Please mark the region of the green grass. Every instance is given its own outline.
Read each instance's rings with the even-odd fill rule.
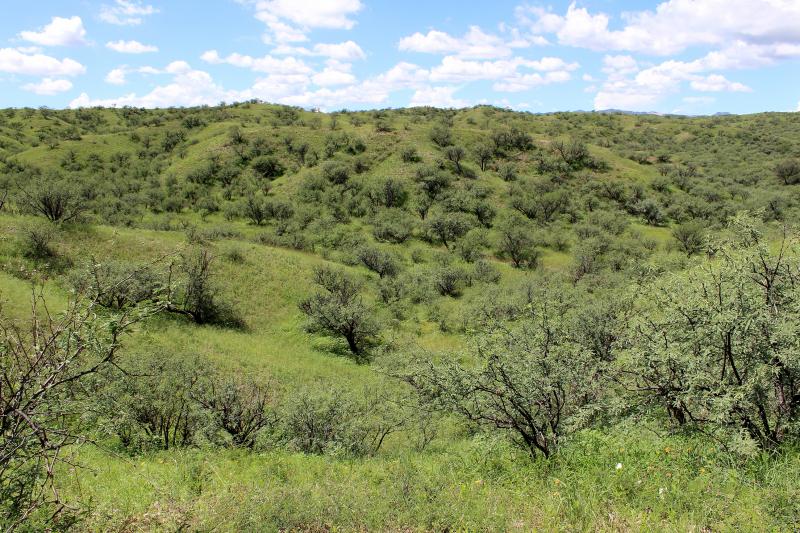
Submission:
[[[64,468],[58,486],[83,512],[80,530],[315,531],[642,531],[792,531],[800,521],[800,451],[789,447],[776,456],[745,460],[727,456],[701,437],[659,436],[647,428],[622,425],[578,433],[551,460],[531,460],[503,440],[471,435],[454,421],[447,421],[428,449],[416,449],[413,431],[393,435],[377,454],[364,458],[303,455],[275,445],[248,452],[206,447],[130,455],[111,437],[75,450],[80,468]],[[53,244],[59,259],[40,263],[21,256],[20,231],[36,221],[12,204],[0,214],[0,309],[19,320],[28,314],[33,287],[40,287],[53,310],[63,309],[69,296],[68,273],[92,261],[171,261],[190,246],[189,237],[221,227],[235,236],[205,243],[216,257],[214,279],[223,298],[242,314],[247,327],[241,330],[195,325],[175,316],[154,316],[127,338],[121,361],[141,355],[195,358],[223,373],[274,381],[283,394],[311,386],[357,390],[365,385],[384,390],[399,386],[379,371],[381,364],[359,364],[342,355],[338,341],[306,332],[298,303],[315,290],[309,282],[314,268],[326,264],[345,269],[366,282],[366,302],[375,303],[378,277],[361,266],[344,265],[354,250],[292,250],[259,244],[257,236],[274,231],[274,224],[256,227],[241,218],[227,222],[219,212],[203,218],[188,204],[179,214],[147,210],[129,220],[130,227],[110,226],[91,212],[84,223],[60,226]],[[659,176],[658,168],[629,159],[630,153],[669,153],[674,164],[696,163],[708,189],[733,192],[720,203],[711,202],[712,214],[748,203],[763,207],[771,193],[787,199],[787,221],[797,214],[796,187],[785,188],[767,179],[776,156],[765,156],[765,148],[780,146],[782,155],[800,153],[795,115],[682,119],[673,117],[584,114],[527,115],[477,108],[458,112],[452,117],[454,138],[468,150],[498,128],[517,125],[529,132],[540,149],[554,139],[578,138],[587,142],[592,155],[608,164],[610,170],[594,175],[586,170],[563,184],[572,194],[573,209],[552,226],[535,231],[564,231],[571,247],[563,251],[543,247],[540,270],[516,270],[489,245],[485,255],[502,273],[498,285],[474,283],[459,299],[434,295],[429,302],[408,305],[404,318],[393,320],[388,306],[377,305],[388,326],[382,334],[402,351],[464,352],[471,340],[461,329],[464,314],[478,301],[496,292],[511,292],[548,281],[547,275],[571,270],[578,238],[571,228],[587,217],[583,202],[591,186],[619,183],[657,197],[650,186]],[[274,122],[273,106],[249,105],[201,111],[221,118],[186,132],[185,153],[161,154],[141,164],[154,164],[153,177],[163,184],[173,175],[182,187],[187,173],[205,163],[211,153],[232,159],[227,132],[236,125],[246,137],[264,136],[290,171],[273,182],[270,197],[294,198],[304,179],[320,170],[301,166],[285,150],[282,139],[288,134],[322,152],[331,117],[299,110],[299,122],[288,127]],[[54,149],[37,139],[40,131],[60,132],[71,126],[71,114],[0,121],[1,156],[54,169],[70,149],[83,159],[93,152],[107,160],[117,152],[129,152],[136,163],[141,145],[130,138],[133,132],[158,144],[164,131],[180,129],[181,112],[151,111],[142,118],[164,119],[152,125],[126,121],[117,110],[96,111],[106,123],[83,133],[80,141],[60,140]],[[356,114],[365,123],[355,126],[342,114],[337,130],[363,138],[370,170],[352,178],[362,184],[381,177],[401,178],[411,189],[417,165],[402,162],[399,148],[414,145],[427,166],[443,157],[428,137],[436,118],[389,111],[392,132],[377,133],[370,113]],[[596,209],[607,209],[629,223],[629,233],[657,244],[647,260],[678,269],[685,259],[674,251],[670,225],[652,227],[614,202],[603,199]],[[388,245],[408,269],[430,267],[445,248],[425,242],[419,230],[403,245]],[[460,180],[457,187],[484,186],[500,216],[509,212],[508,185],[491,169],[474,181]],[[374,243],[369,217],[355,217],[339,228]],[[523,177],[544,180],[531,153],[511,156]],[[697,197],[670,186],[676,196],[659,199],[671,205]],[[411,258],[413,249],[422,249],[428,263],[415,267]],[[226,258],[229,250],[241,252],[243,263]],[[349,162],[353,158],[338,153],[333,159]],[[115,180],[109,171],[97,183]],[[312,210],[325,209],[318,205],[297,205]],[[718,227],[720,220],[709,220],[708,228]],[[216,185],[208,194],[222,197]]]
[[[798,517],[800,458],[792,453],[742,468],[715,453],[713,447],[693,439],[659,438],[638,430],[619,431],[616,436],[592,432],[583,433],[552,461],[532,462],[498,441],[476,440],[452,442],[423,453],[402,451],[364,460],[308,456],[279,451],[256,454],[213,450],[189,450],[158,453],[142,457],[123,458],[86,447],[79,456],[95,470],[78,470],[64,488],[92,504],[87,529],[177,529],[232,531],[322,530],[359,531],[438,531],[443,529],[473,531],[589,530],[656,531],[741,531],[792,530]]]

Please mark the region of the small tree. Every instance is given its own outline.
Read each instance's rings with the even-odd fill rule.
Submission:
[[[370,270],[378,274],[381,279],[387,276],[391,277],[396,275],[399,271],[400,267],[395,257],[391,254],[373,246],[364,246],[359,250],[357,255],[360,262]]]
[[[437,124],[431,129],[430,134],[430,138],[435,144],[441,148],[444,148],[452,144],[452,136],[450,128],[443,124]]]
[[[800,161],[796,159],[787,159],[777,164],[775,168],[775,172],[778,178],[782,180],[787,185],[800,183]]]
[[[285,171],[284,167],[278,159],[273,156],[261,156],[254,159],[251,164],[252,168],[260,177],[271,180],[276,178],[282,176]]]
[[[72,464],[68,448],[84,440],[73,414],[81,410],[78,404],[87,392],[82,383],[116,364],[123,337],[137,324],[160,309],[160,304],[151,302],[129,307],[115,313],[101,312],[98,301],[78,296],[59,317],[51,314],[41,294],[34,291],[30,323],[23,327],[6,317],[0,318],[0,441],[0,520],[5,528],[14,529],[27,520],[32,513],[43,506],[51,506],[53,521],[64,509],[55,479],[61,464]]]
[[[342,337],[346,342],[351,353],[358,359],[362,359],[366,348],[374,342],[379,332],[379,327],[372,310],[364,304],[360,294],[361,284],[352,277],[341,271],[326,267],[315,269],[314,281],[323,291],[300,302],[300,310],[309,317],[309,329],[334,336]]]
[[[183,255],[178,265],[178,272],[182,278],[178,280],[173,280],[174,266],[170,268],[170,274],[167,285],[171,293],[166,307],[168,311],[186,316],[198,324],[213,324],[237,328],[243,327],[244,323],[229,304],[220,300],[218,287],[213,280],[213,263],[215,258],[207,248],[201,248]],[[173,292],[173,281],[177,281],[178,290]]]
[[[461,161],[465,158],[466,154],[465,150],[461,147],[457,146],[450,146],[445,149],[445,155],[449,161],[450,161],[455,165],[457,174],[462,175],[462,170]]]
[[[78,191],[75,183],[57,174],[53,174],[44,177],[34,178],[28,183],[21,185],[21,202],[33,213],[44,217],[52,222],[68,222],[79,216],[85,209],[85,204]]]
[[[268,387],[250,380],[214,378],[203,384],[193,393],[194,399],[210,413],[216,425],[229,436],[231,445],[236,447],[253,448],[259,433],[268,428],[275,426],[277,418],[270,408],[274,396]]]
[[[480,167],[481,171],[486,171],[487,165],[492,159],[494,155],[494,148],[491,144],[485,143],[481,143],[476,145],[474,149],[475,158],[478,163]]]
[[[268,219],[267,203],[267,199],[260,194],[252,193],[245,198],[242,204],[242,209],[246,217],[255,225],[261,225]]]
[[[800,415],[800,339],[796,333],[796,325],[800,323],[798,253],[787,240],[774,252],[754,222],[745,216],[733,221],[736,237],[717,245],[714,258],[684,273],[673,274],[652,284],[641,295],[630,333],[631,350],[624,371],[630,378],[628,386],[638,397],[664,409],[676,424],[702,430],[733,446],[772,448],[798,434],[797,420]]]
[[[688,222],[675,227],[672,231],[672,236],[677,241],[679,249],[690,256],[700,253],[706,243],[705,232],[704,227],[700,224],[696,222]]]
[[[501,256],[509,257],[516,268],[533,268],[537,266],[540,255],[533,237],[534,230],[526,218],[514,213],[497,225],[498,239],[498,250]]]
[[[440,242],[449,250],[451,245],[476,225],[473,218],[463,213],[457,212],[455,213],[443,213],[432,216],[426,222],[425,227],[428,238],[434,242]]]
[[[531,303],[525,316],[514,326],[493,322],[477,340],[475,357],[478,365],[460,363],[454,356],[437,363],[430,356],[418,358],[410,371],[400,373],[399,377],[412,386],[420,396],[423,404],[459,415],[471,423],[510,434],[514,442],[533,455],[551,456],[564,436],[581,426],[585,412],[599,396],[603,388],[601,367],[589,351],[570,338],[567,325],[565,302],[557,297],[546,296]]]

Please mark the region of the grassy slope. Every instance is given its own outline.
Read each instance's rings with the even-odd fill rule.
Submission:
[[[388,530],[488,530],[577,529],[726,530],[789,529],[800,516],[800,456],[790,453],[776,461],[734,469],[729,459],[697,442],[656,436],[640,428],[614,434],[582,433],[554,463],[531,462],[501,443],[473,439],[460,434],[445,434],[423,453],[403,442],[393,442],[378,456],[364,460],[308,456],[279,451],[251,454],[214,450],[172,451],[128,458],[88,446],[80,452],[82,462],[91,468],[73,471],[63,488],[92,509],[85,527],[92,530],[176,529],[182,525],[203,530],[339,529]],[[304,332],[297,303],[309,290],[306,282],[314,266],[326,261],[317,255],[254,244],[250,239],[257,231],[241,222],[231,224],[243,237],[212,244],[218,254],[218,278],[227,298],[244,312],[249,328],[243,332],[196,326],[172,318],[155,318],[145,331],[130,339],[129,348],[198,355],[227,371],[273,377],[286,389],[317,381],[355,386],[365,383],[382,384],[384,379],[368,367],[330,353],[330,341]],[[59,253],[75,261],[121,259],[151,260],[180,250],[186,242],[183,232],[91,226],[64,230],[59,239]],[[396,146],[415,144],[426,161],[436,157],[424,127],[405,129],[399,120],[390,134],[375,133],[370,123],[354,128],[341,119],[342,128],[365,137],[372,151],[396,153],[376,163],[369,175],[391,175],[410,179],[411,171],[399,161]],[[15,236],[27,218],[4,215],[0,217],[0,260],[7,266],[0,275],[0,298],[7,313],[24,316],[31,284],[10,274],[17,262]],[[132,148],[126,132],[62,142],[55,151],[41,145],[16,154],[18,160],[57,163],[68,149],[110,153]],[[396,330],[400,340],[434,350],[459,349],[466,341],[458,334],[441,332],[418,309],[419,321],[407,320]],[[183,174],[221,147],[231,122],[213,125],[190,136],[192,146],[186,159],[173,158],[164,173]],[[605,147],[593,143],[591,152],[611,165],[611,176],[628,177],[647,183],[657,177],[656,168],[634,162]],[[455,130],[469,144],[481,134],[481,115],[474,109],[457,118]],[[294,189],[308,168],[275,181],[273,192],[279,195]],[[440,305],[453,314],[484,290],[476,285],[459,301],[444,299]],[[664,248],[669,240],[669,229],[640,225],[635,227]],[[543,260],[545,268],[560,269],[571,259],[568,254],[547,250]],[[66,300],[66,290],[49,281],[44,290],[56,307]],[[545,141],[557,117],[543,117],[536,126],[536,141]],[[501,264],[504,285],[510,286],[528,276]],[[498,199],[508,186],[494,175],[485,180]],[[672,123],[658,125],[683,144],[691,141]],[[226,261],[224,251],[233,247],[245,253],[244,264]],[[303,131],[310,143],[321,144],[327,129]],[[638,118],[621,116],[622,129],[636,134]],[[265,127],[248,123],[242,131],[279,135]],[[204,226],[224,224],[220,217],[212,217]],[[407,257],[415,243],[398,248]],[[196,221],[191,214],[176,217]],[[45,126],[34,122],[31,131]],[[471,115],[478,125],[465,122]]]

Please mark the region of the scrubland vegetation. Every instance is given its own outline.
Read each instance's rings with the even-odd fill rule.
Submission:
[[[486,106],[456,111],[425,108],[325,114],[255,102],[196,109],[0,110],[0,521],[9,530],[433,531],[474,530],[796,530],[800,517],[800,254],[796,224],[800,210],[800,118],[797,114],[697,117],[583,113],[525,114]]]

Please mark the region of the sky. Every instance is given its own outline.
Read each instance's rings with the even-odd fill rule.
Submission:
[[[697,115],[721,112],[800,111],[800,0],[583,0],[574,2],[505,0],[3,0],[0,21],[0,107],[195,106],[255,99],[324,110],[363,109],[425,105],[455,108],[486,104],[533,112],[616,109]]]

